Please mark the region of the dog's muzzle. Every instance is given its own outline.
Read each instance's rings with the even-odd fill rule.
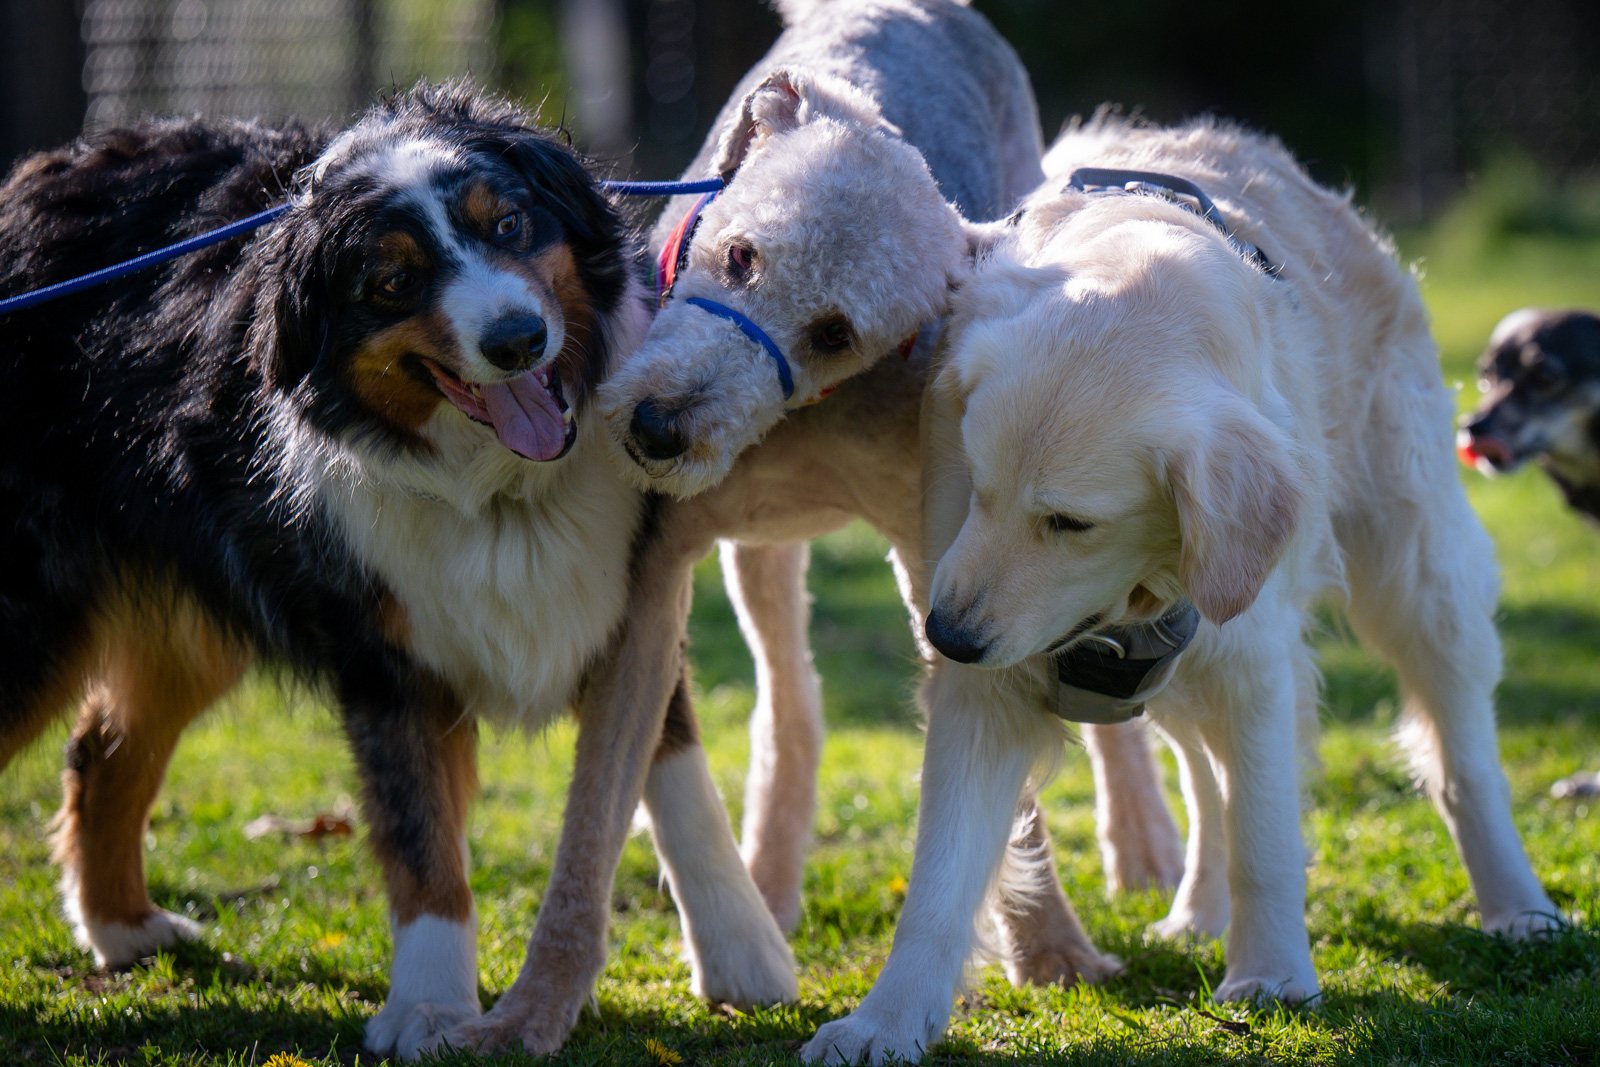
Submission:
[[[1058,682],[1051,712],[1070,722],[1117,725],[1143,713],[1146,701],[1169,681],[1178,659],[1197,633],[1200,616],[1196,608],[1185,600],[1157,620],[1147,624],[1109,627],[1091,632],[1064,651],[1052,655]]]

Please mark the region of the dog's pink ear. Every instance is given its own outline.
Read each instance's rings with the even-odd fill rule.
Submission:
[[[797,72],[787,69],[779,69],[771,74],[743,100],[737,121],[724,137],[718,151],[717,170],[724,181],[730,180],[753,148],[768,136],[794,129],[802,122],[800,112],[807,88],[806,80]]]
[[[1193,603],[1209,621],[1221,625],[1252,605],[1295,529],[1301,494],[1301,479],[1282,434],[1242,400],[1211,416],[1198,441],[1177,455],[1168,470],[1181,529],[1180,577]]]

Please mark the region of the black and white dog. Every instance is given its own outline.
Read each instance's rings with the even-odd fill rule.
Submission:
[[[1479,362],[1479,386],[1485,398],[1479,407],[1463,419],[1457,443],[1462,459],[1487,474],[1503,473],[1534,457],[1560,488],[1570,506],[1595,520],[1600,520],[1600,317],[1587,311],[1526,308],[1509,314],[1497,325]]]
[[[473,904],[466,877],[465,816],[475,785],[475,717],[486,713],[537,727],[577,703],[581,733],[567,828],[540,922],[568,985],[547,997],[547,1039],[559,1044],[603,963],[608,881],[659,730],[627,752],[584,716],[585,694],[609,683],[605,657],[626,617],[634,551],[651,527],[646,498],[612,474],[599,420],[585,418],[585,400],[615,355],[637,344],[649,315],[633,270],[633,238],[580,159],[523,113],[461,87],[422,87],[379,104],[343,134],[188,120],[111,131],[22,161],[0,189],[0,297],[31,291],[238,219],[288,195],[293,206],[267,230],[58,301],[0,317],[0,516],[0,767],[67,708],[80,700],[57,839],[69,915],[101,963],[127,963],[195,930],[189,921],[151,906],[140,848],[147,814],[180,731],[259,658],[327,690],[339,708],[360,769],[372,842],[387,881],[396,944],[389,1001],[366,1035],[372,1049],[410,1056],[479,1014]],[[792,972],[752,997],[793,995]]]

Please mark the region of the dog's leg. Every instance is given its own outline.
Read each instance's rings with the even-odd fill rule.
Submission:
[[[1182,679],[1194,709],[1193,723],[1208,750],[1222,795],[1231,919],[1226,935],[1227,971],[1215,994],[1220,1001],[1268,996],[1293,1004],[1316,995],[1318,987],[1305,925],[1305,856],[1301,832],[1297,734],[1297,657],[1304,656],[1300,613],[1268,592],[1225,629],[1211,631],[1208,647],[1190,650],[1196,661]],[[1207,858],[1201,855],[1198,869],[1204,871]]]
[[[681,917],[692,974],[692,991],[706,999],[742,1008],[793,1000],[799,993],[793,956],[774,919],[741,860],[732,837],[728,817],[711,780],[703,748],[699,744],[686,677],[680,679],[668,707],[662,740],[646,783],[644,799],[650,815],[656,847]]]
[[[808,636],[810,610],[805,584],[810,549],[807,544],[748,545],[724,541],[720,550],[726,586],[756,666],[756,703],[750,723],[750,762],[746,781],[741,854],[781,929],[791,930],[800,919],[802,880],[816,806],[816,786],[823,736],[820,678],[813,666]]]
[[[465,834],[467,814],[476,789],[476,723],[440,685],[424,682],[409,704],[385,707],[346,700],[345,727],[363,775],[363,802],[372,848],[381,864],[387,886],[394,946],[389,995],[381,1011],[366,1026],[365,1045],[371,1051],[410,1060],[436,1045],[448,1028],[479,1015],[476,951],[477,922],[467,878],[469,858]]]
[[[614,650],[591,671],[592,684],[579,707],[577,751],[561,837],[552,873],[523,969],[490,1013],[447,1034],[449,1045],[494,1048],[518,1041],[535,1054],[558,1050],[590,995],[606,958],[611,884],[633,813],[640,800],[663,729],[669,699],[683,672],[681,637],[685,633],[691,587],[683,560],[693,560],[710,545],[685,547],[662,534],[636,563],[628,620]],[[781,942],[781,936],[738,859],[725,814],[721,814],[721,830],[733,860],[728,873],[750,884],[754,908]]]
[[[1359,531],[1341,531],[1341,542],[1346,545],[1351,621],[1359,636],[1396,668],[1405,702],[1400,736],[1416,774],[1456,841],[1478,900],[1484,930],[1520,937],[1558,925],[1562,920],[1531,869],[1511,817],[1509,786],[1499,762],[1492,698],[1500,674],[1501,650],[1493,620],[1496,598],[1493,546],[1454,482],[1448,506],[1425,512],[1397,504],[1382,522],[1373,518]],[[1438,500],[1438,492],[1415,498]]]
[[[197,922],[155,907],[149,900],[144,869],[144,840],[149,814],[181,732],[216,699],[236,684],[249,657],[186,607],[155,621],[132,609],[106,621],[106,654],[101,676],[86,697],[67,749],[63,805],[55,820],[55,858],[61,866],[64,905],[79,940],[102,966],[121,967],[181,940],[199,936]]]
[[[1171,738],[1178,760],[1181,785],[1190,822],[1184,871],[1167,917],[1151,926],[1156,935],[1175,939],[1191,933],[1219,939],[1229,924],[1230,906],[1227,879],[1227,846],[1222,797],[1202,738],[1193,718],[1195,710],[1180,703],[1177,694],[1163,694],[1159,708],[1152,711],[1160,728]]]
[[[990,911],[1001,940],[1005,972],[1014,985],[1033,984],[1070,986],[1081,980],[1092,985],[1121,970],[1121,962],[1114,957],[1100,953],[1089,940],[1061,886],[1055,868],[1049,835],[1032,788],[1024,791],[996,885],[990,901]]]
[[[1178,884],[1184,872],[1184,846],[1166,803],[1160,775],[1142,718],[1119,725],[1084,725],[1083,739],[1091,761],[1096,793],[1096,828],[1109,892],[1148,888],[1169,888]]]
[[[1029,774],[1062,738],[1056,721],[1006,695],[1003,677],[944,663],[935,669],[926,689],[929,711],[916,850],[908,891],[889,958],[873,988],[849,1017],[824,1025],[802,1051],[803,1060],[853,1064],[865,1057],[874,1064],[892,1057],[915,1060],[942,1034],[972,941],[975,917],[1008,842],[1021,791]]]

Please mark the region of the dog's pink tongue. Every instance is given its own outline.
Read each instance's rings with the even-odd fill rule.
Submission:
[[[557,457],[564,447],[567,428],[555,399],[536,373],[531,372],[508,382],[481,384],[480,391],[491,422],[502,444],[521,455],[532,460],[547,460]]]

